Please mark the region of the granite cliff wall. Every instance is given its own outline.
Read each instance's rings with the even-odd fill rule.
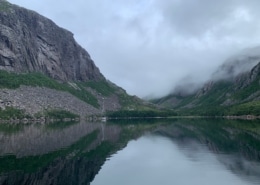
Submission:
[[[4,0],[0,0],[0,69],[17,72],[17,73],[32,72],[41,72],[57,80],[64,81],[77,81],[100,80],[105,79],[98,69],[95,65],[87,51],[77,44],[73,37],[72,33],[62,28],[58,27],[55,23],[33,11],[28,10],[15,5],[13,5]]]

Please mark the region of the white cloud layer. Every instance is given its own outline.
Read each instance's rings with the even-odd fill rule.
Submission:
[[[141,97],[150,95],[159,96],[165,95],[181,84],[199,84],[207,79],[214,70],[229,56],[244,48],[260,45],[260,0],[220,0],[216,1],[204,0],[123,0],[76,0],[72,1],[58,0],[9,0],[9,2],[34,10],[43,15],[53,20],[56,24],[69,30],[74,33],[75,38],[89,53],[101,71],[108,79],[127,90],[128,93],[137,95]]]

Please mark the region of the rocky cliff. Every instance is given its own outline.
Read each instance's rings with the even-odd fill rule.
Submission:
[[[0,0],[0,7],[0,69],[17,72],[17,73],[30,72],[40,72],[60,81],[77,81],[100,80],[104,78],[90,57],[90,55],[80,46],[76,43],[71,32],[59,27],[53,22],[37,13],[11,4],[4,0]]]
[[[126,91],[112,83],[104,77],[94,63],[87,51],[77,44],[73,37],[72,33],[58,26],[52,21],[44,17],[33,11],[11,4],[4,0],[0,0],[0,118],[6,119],[19,117],[20,113],[16,114],[9,110],[17,109],[30,116],[38,115],[44,115],[44,112],[55,110],[65,110],[79,115],[84,118],[86,115],[103,114],[107,111],[114,111],[122,109],[136,109],[139,105],[143,106],[143,101],[135,97],[127,95]],[[2,115],[9,114],[6,116]]]

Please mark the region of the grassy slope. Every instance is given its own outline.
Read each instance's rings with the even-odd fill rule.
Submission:
[[[101,81],[97,82],[95,81],[83,82],[79,82],[75,84],[81,89],[76,89],[70,85],[66,83],[60,83],[42,74],[38,73],[33,73],[19,74],[11,73],[4,71],[0,71],[0,88],[4,88],[15,89],[20,87],[20,85],[35,86],[46,87],[57,90],[62,91],[66,91],[82,100],[91,105],[97,108],[101,107],[100,106],[96,97],[92,94],[86,90],[86,87],[89,87],[100,93],[100,95],[107,97],[115,93],[121,97],[121,101],[124,102],[128,102],[123,104],[127,105],[132,104],[134,99],[130,96],[125,93],[121,92],[122,93],[117,93],[117,87],[114,87],[109,84],[105,81]]]
[[[223,81],[217,82],[210,91],[200,97],[196,97],[196,95],[191,95],[186,97],[174,96],[169,96],[163,99],[163,101],[174,97],[182,101],[174,108],[182,115],[210,115],[208,116],[217,115],[244,115],[249,114],[256,115],[260,115],[260,101],[247,99],[249,97],[254,93],[260,90],[260,84],[259,86],[260,77],[259,77],[248,86],[244,88],[239,89],[235,91],[233,90],[236,88],[236,84],[232,84],[231,82]],[[234,102],[237,102],[233,105],[229,106],[220,105],[228,99]],[[191,104],[192,108],[186,108],[184,107]],[[158,103],[161,100],[157,100]]]
[[[87,90],[90,88],[97,92],[100,95],[104,97],[108,97],[115,94],[118,98],[123,110],[127,110],[131,109],[143,111],[141,110],[154,110],[155,108],[151,106],[146,105],[139,99],[133,96],[129,96],[124,90],[106,81],[99,81],[79,82],[75,83],[78,88],[74,87],[68,83],[60,83],[42,74],[38,73],[30,73],[20,74],[12,73],[0,70],[0,88],[4,88],[13,89],[19,88],[21,85],[46,87],[48,88],[67,92],[73,95],[91,105],[96,108],[100,108],[97,97]],[[0,118],[9,118],[14,116],[18,118],[23,117],[23,112],[15,109],[11,109],[6,111],[0,110]]]
[[[33,73],[19,74],[11,73],[4,71],[0,71],[0,88],[4,88],[15,89],[20,87],[20,85],[35,86],[46,87],[57,90],[62,91],[66,91],[82,100],[91,105],[98,108],[99,106],[97,99],[92,94],[87,91],[83,89],[76,89],[69,85],[70,84],[60,83],[42,74],[38,73]],[[79,86],[83,86],[80,84],[79,82]]]

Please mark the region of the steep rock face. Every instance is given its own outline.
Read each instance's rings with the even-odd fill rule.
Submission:
[[[30,72],[41,72],[57,80],[64,81],[77,81],[100,80],[104,78],[86,51],[76,43],[71,32],[68,31],[59,27],[50,20],[32,11],[10,4],[4,0],[0,0],[0,9],[1,7],[0,16],[0,69],[17,72],[17,73]]]

